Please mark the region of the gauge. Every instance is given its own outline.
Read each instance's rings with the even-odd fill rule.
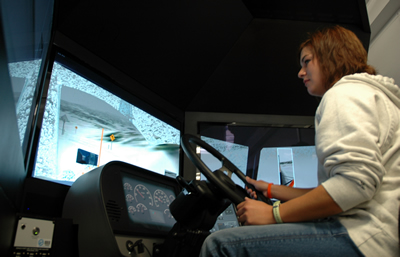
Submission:
[[[158,206],[163,205],[167,207],[168,207],[170,203],[170,199],[169,198],[163,190],[157,189],[154,193],[154,202],[156,207],[160,207]]]
[[[175,200],[175,196],[171,195],[169,197],[171,203]]]
[[[144,214],[148,209],[147,208],[143,203],[138,203],[140,204],[137,204],[136,208],[137,212]]]
[[[134,191],[134,197],[137,203],[143,203],[146,205],[153,206],[153,199],[151,194],[147,187],[141,184],[139,184],[135,186]]]
[[[167,218],[172,219],[173,219],[173,218],[172,214],[171,214],[169,209],[165,209],[164,212],[164,214]]]
[[[132,186],[128,183],[124,183],[124,190],[129,191],[133,190],[132,189]]]
[[[134,197],[130,194],[127,194],[126,196],[126,200],[127,202],[131,202],[134,201]]]
[[[133,214],[135,214],[136,210],[137,209],[133,206],[129,206],[128,209],[128,213]]]

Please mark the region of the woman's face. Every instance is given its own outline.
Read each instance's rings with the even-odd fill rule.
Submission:
[[[314,96],[318,96],[322,97],[327,90],[324,83],[323,79],[323,75],[320,69],[319,63],[317,59],[314,55],[310,47],[307,46],[302,49],[300,57],[300,62],[301,68],[298,74],[298,77],[303,80],[304,85],[306,86],[309,94]]]

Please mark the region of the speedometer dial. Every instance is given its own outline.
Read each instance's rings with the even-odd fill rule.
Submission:
[[[153,200],[152,195],[148,189],[147,188],[147,187],[141,184],[139,184],[135,186],[134,191],[134,197],[137,203],[142,203],[146,205],[153,206]]]
[[[170,199],[169,198],[163,190],[157,189],[154,193],[154,202],[156,207],[163,206],[168,207],[170,203]]]

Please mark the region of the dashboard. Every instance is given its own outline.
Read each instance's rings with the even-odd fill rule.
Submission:
[[[152,252],[153,246],[163,242],[176,222],[171,214],[169,206],[179,193],[181,188],[175,179],[123,162],[114,161],[97,168],[79,177],[70,188],[64,202],[62,218],[72,219],[73,223],[78,225],[78,246],[80,256],[131,256],[130,251],[127,246],[143,240],[144,245]]]

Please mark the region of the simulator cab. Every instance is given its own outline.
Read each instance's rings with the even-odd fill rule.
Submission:
[[[368,50],[370,30],[365,2],[360,0],[320,1],[280,1],[236,0],[175,2],[139,1],[71,1],[61,0],[29,1],[1,0],[0,5],[0,110],[3,127],[3,141],[0,154],[0,226],[3,232],[0,248],[1,256],[19,256],[26,254],[61,256],[187,256],[197,254],[204,239],[216,230],[239,226],[234,207],[247,196],[245,176],[290,186],[309,187],[316,185],[316,159],[314,147],[314,113],[319,100],[308,95],[297,75],[299,67],[297,47],[307,33],[323,26],[340,24],[354,31]],[[270,205],[275,199],[265,199]]]

